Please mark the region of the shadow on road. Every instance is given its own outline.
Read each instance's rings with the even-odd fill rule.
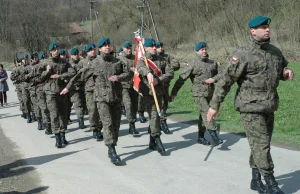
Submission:
[[[21,192],[15,191],[5,192],[5,194],[35,194],[40,193],[48,189],[50,187],[46,186],[42,186],[44,187],[39,187],[25,192]]]
[[[297,193],[300,189],[299,181],[300,179],[300,170],[297,170],[297,171],[289,173],[282,175],[276,177],[276,181],[277,180],[279,185],[284,185],[280,188],[286,193]]]
[[[70,155],[83,151],[88,149],[89,148],[81,150],[70,152],[55,154],[48,155],[35,157],[25,159],[21,159],[11,163],[4,165],[0,166],[0,178],[4,178],[16,176],[26,173],[36,169],[32,166],[38,165],[41,165],[55,160]]]
[[[230,151],[231,149],[229,147],[235,144],[242,138],[246,138],[246,136],[244,132],[239,132],[241,133],[229,133],[221,134],[219,135],[220,139],[221,139],[225,140],[223,144],[217,149],[224,151]]]
[[[20,118],[21,114],[11,115],[9,114],[11,113],[3,113],[5,114],[0,114],[0,119],[10,118],[11,117],[15,117],[19,116]]]

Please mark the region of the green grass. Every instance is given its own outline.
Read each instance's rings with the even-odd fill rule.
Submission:
[[[295,75],[294,81],[281,81],[278,90],[280,101],[279,110],[275,114],[275,124],[272,142],[280,146],[295,148],[300,149],[300,105],[299,101],[300,95],[300,77],[296,75],[300,74],[300,63],[293,63],[288,66],[294,71]],[[171,119],[181,122],[185,122],[196,125],[199,115],[199,109],[197,108],[191,93],[191,81],[187,80],[184,85],[180,90],[173,103],[169,105],[168,113],[169,113]],[[222,105],[216,120],[219,125],[221,130],[241,134],[245,133],[239,117],[239,113],[234,108],[234,99],[237,86],[234,84]],[[172,81],[170,89],[171,90],[181,71],[176,71],[175,77]]]
[[[14,63],[10,62],[3,62],[4,68],[5,70],[10,71],[14,68]]]

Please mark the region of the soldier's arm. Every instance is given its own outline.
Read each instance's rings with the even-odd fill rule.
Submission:
[[[239,55],[240,55],[238,52],[233,54],[233,57],[230,58],[229,64],[225,70],[224,71],[219,81],[215,85],[215,90],[212,99],[210,103],[210,107],[215,110],[218,111],[221,103],[223,102],[226,96],[230,90],[231,86],[242,76],[244,71],[245,71],[247,63],[243,62]]]
[[[82,79],[82,75],[83,77],[85,70],[86,72],[86,68],[82,68],[82,69],[78,71],[76,75],[70,79],[66,87],[68,90],[74,89],[73,88],[76,82],[80,79]]]
[[[165,74],[161,74],[163,75],[159,76],[159,80],[163,83],[169,83],[174,77],[174,72],[173,68],[172,68],[170,63],[167,62],[165,70]]]
[[[169,55],[168,58],[169,63],[170,63],[172,68],[173,68],[174,71],[178,71],[180,69],[180,65],[179,60],[178,60],[171,55]]]
[[[122,70],[123,73],[122,73],[118,75],[117,74],[118,80],[119,81],[130,81],[128,80],[132,79],[133,75],[133,73],[130,69],[130,63],[129,65],[128,61],[120,60],[120,63]]]
[[[64,65],[67,65],[68,69],[67,72],[63,73],[64,74],[59,75],[59,79],[64,80],[68,80],[72,78],[72,77],[76,75],[76,71],[68,62]]]
[[[287,76],[285,76],[285,71],[288,70],[292,70],[287,67],[289,62],[288,62],[286,58],[282,55],[282,65],[283,73],[282,71],[280,79],[284,81],[288,80],[289,77]]]
[[[185,81],[190,77],[193,71],[193,66],[191,65],[187,65],[187,66],[184,70],[179,76],[179,77],[175,83],[172,89],[171,96],[176,96],[181,87],[183,86]]]
[[[223,71],[220,63],[218,62],[216,62],[217,69],[217,73],[213,78],[215,81],[215,83],[218,82],[222,75]]]
[[[145,63],[141,58],[138,62],[136,67],[137,71],[141,76],[146,77],[148,73],[150,73],[152,72],[148,69],[150,68],[147,68]]]
[[[42,81],[43,82],[50,78],[50,75],[52,75],[52,69],[49,71],[47,71],[47,65],[48,65],[46,62],[41,65],[41,69],[42,73],[41,72],[41,77],[40,77]]]

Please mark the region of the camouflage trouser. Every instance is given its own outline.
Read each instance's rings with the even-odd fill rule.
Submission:
[[[36,90],[38,105],[41,111],[42,115],[42,119],[44,124],[49,124],[50,122],[50,113],[47,107],[46,96],[46,95],[43,89],[43,86],[38,86]]]
[[[270,152],[270,145],[274,124],[274,113],[265,114],[261,113],[240,113],[240,116],[243,122],[245,130],[248,140],[250,146],[251,152],[249,163],[251,168],[258,168],[262,176],[268,175],[269,174],[273,174],[274,165],[272,159]]]
[[[99,130],[101,131],[103,127],[100,118],[99,113],[98,111],[96,102],[94,100],[93,94],[94,95],[93,91],[86,91],[85,93],[86,103],[88,111],[89,116],[90,128],[92,130]]]
[[[139,95],[138,100],[138,112],[145,112],[145,109],[144,100],[143,96]]]
[[[38,105],[38,101],[36,91],[36,87],[30,87],[29,89],[31,101],[32,103],[33,112],[34,112],[36,117],[39,118],[41,118],[42,112],[41,114],[41,110]]]
[[[134,123],[136,121],[136,117],[138,105],[138,98],[139,94],[132,88],[126,89],[128,88],[123,88],[122,95],[122,97],[123,103],[125,107],[127,120],[131,123]]]
[[[30,95],[29,91],[27,87],[21,87],[22,91],[22,98],[24,106],[24,109],[25,113],[30,114],[28,113],[32,112],[32,106],[31,102]]]
[[[68,112],[67,117],[69,120],[71,113],[72,109],[71,111],[73,104],[71,100],[71,94],[69,93],[65,95],[67,96],[67,101],[68,107],[67,105],[68,110],[67,114]]]
[[[161,120],[166,120],[167,116],[167,112],[166,114],[168,108],[169,94],[168,89],[169,91],[169,85],[164,85],[162,89],[163,89],[162,103],[161,114]]]
[[[154,100],[153,96],[144,96],[145,108],[149,116],[149,121],[150,131],[147,131],[153,136],[157,136],[161,135],[160,126],[160,118],[157,112],[157,111]],[[157,95],[157,99],[159,104],[159,108],[160,106],[161,108],[162,96]]]
[[[16,85],[17,99],[18,97],[20,107],[20,111],[25,112],[24,104],[22,96],[22,91],[21,87]]]
[[[209,107],[210,109],[209,103],[211,99],[211,97],[207,97],[197,96],[198,97],[194,97],[194,101],[195,101],[200,110],[200,112],[198,124],[198,128],[200,132],[205,132],[207,128],[208,129],[213,130],[217,130],[217,126],[214,120],[210,122],[207,121],[207,114]],[[204,127],[203,125],[204,123]]]
[[[121,119],[121,102],[109,103],[101,102],[97,102],[97,106],[103,125],[103,130],[104,142],[106,146],[115,145],[117,144],[119,131]]]
[[[60,132],[64,132],[67,128],[68,120],[68,95],[61,95],[58,93],[55,94],[51,93],[47,93],[47,90],[46,92],[46,96],[47,106],[50,112],[51,123],[52,131],[56,134]]]
[[[75,106],[75,107],[77,118],[83,118],[84,116],[84,99],[85,101],[84,95],[84,91],[80,90],[74,90],[70,92],[71,100],[71,101]]]

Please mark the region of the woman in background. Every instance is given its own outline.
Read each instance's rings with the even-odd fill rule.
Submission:
[[[9,89],[8,85],[6,81],[8,77],[7,73],[3,68],[3,64],[0,64],[0,102],[2,107],[4,102],[5,105],[7,105],[7,97],[6,92],[10,90]]]

